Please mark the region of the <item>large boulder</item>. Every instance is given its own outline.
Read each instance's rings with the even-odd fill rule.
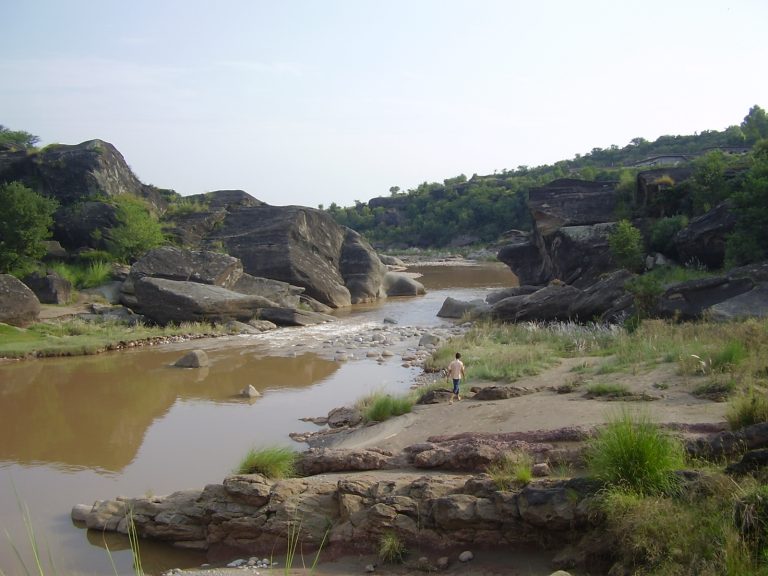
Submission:
[[[599,279],[600,275],[615,269],[615,264],[612,258],[608,242],[609,235],[616,224],[609,222],[590,225],[563,227],[546,240],[551,264],[552,277],[579,287],[589,286]]]
[[[118,224],[115,206],[99,201],[84,201],[71,205],[61,206],[56,212],[54,219],[53,235],[62,245],[74,250],[83,247],[91,247],[99,249],[106,249],[105,237],[101,232],[114,227]]]
[[[270,279],[251,276],[250,274],[243,273],[232,288],[235,291],[244,294],[257,295],[265,298],[275,303],[278,307],[289,308],[299,308],[301,300],[301,295],[304,293],[305,289],[301,287],[293,286],[285,282]]]
[[[505,236],[507,243],[500,248],[497,254],[497,259],[507,265],[518,278],[520,284],[540,286],[552,279],[551,263],[544,247],[542,237],[516,230],[508,232]]]
[[[482,300],[466,301],[459,300],[451,297],[447,297],[437,314],[438,317],[446,318],[459,319],[465,316],[478,316],[484,314],[489,310],[489,306]]]
[[[573,319],[584,321],[590,321],[602,318],[607,311],[611,311],[615,315],[633,305],[634,299],[632,295],[625,287],[628,280],[634,277],[632,273],[625,270],[618,270],[603,277],[599,281],[588,287],[575,297],[570,306],[570,314]]]
[[[419,282],[412,277],[404,273],[392,272],[388,272],[384,278],[384,287],[385,291],[388,296],[413,296],[422,295],[426,293],[425,287]]]
[[[72,283],[52,270],[44,272],[35,272],[24,278],[24,284],[33,291],[41,303],[52,304],[64,304],[69,302],[72,291]]]
[[[280,326],[306,326],[335,321],[335,317],[312,311],[292,309],[288,308],[270,307],[265,306],[259,309],[258,314],[258,319],[269,321]]]
[[[332,307],[349,306],[353,299],[340,271],[340,263],[347,232],[326,213],[315,209],[296,206],[279,207],[263,205],[242,208],[228,214],[222,223],[209,237],[209,241],[222,243],[228,253],[240,259],[246,272],[254,276],[274,279],[305,288],[308,295]]]
[[[505,288],[491,291],[485,298],[485,302],[492,305],[506,298],[523,295],[530,294],[539,290],[541,286],[522,285],[517,287]]]
[[[755,283],[751,278],[730,278],[725,275],[682,282],[669,287],[664,291],[658,300],[654,313],[658,316],[686,320],[699,319],[707,309],[753,290]]]
[[[224,323],[231,320],[247,322],[256,316],[261,308],[268,307],[272,303],[259,296],[245,295],[217,286],[195,282],[171,280],[160,278],[143,277],[134,283],[133,287],[136,300],[132,307],[135,311],[148,317],[160,324],[188,322],[212,322]]]
[[[733,232],[737,217],[731,212],[731,203],[727,201],[720,204],[708,212],[690,221],[687,227],[679,231],[675,236],[673,240],[680,259],[684,263],[692,263],[701,264],[713,269],[721,268],[725,258],[725,247],[728,236]]]
[[[243,274],[243,265],[238,259],[228,255],[209,251],[191,251],[169,246],[164,246],[149,251],[132,266],[130,275],[134,282],[143,277],[151,277],[213,285],[231,289],[237,282]]]
[[[537,232],[545,237],[566,226],[591,225],[615,220],[616,197],[615,182],[589,181],[566,178],[553,181],[542,187],[529,189],[528,207],[534,219]]]
[[[382,286],[382,282],[387,269],[371,246],[364,240],[360,234],[351,229],[347,229],[342,248],[339,269],[346,286],[350,292],[352,304],[371,302],[386,295]]]
[[[40,311],[40,302],[33,292],[24,284],[12,275],[6,274],[0,274],[0,322],[19,327],[24,327],[36,321]]]
[[[540,320],[544,321],[567,320],[571,319],[571,303],[583,293],[580,289],[560,283],[554,283],[531,294],[516,296],[504,299],[491,306],[491,315],[494,319],[506,322],[520,322]]]

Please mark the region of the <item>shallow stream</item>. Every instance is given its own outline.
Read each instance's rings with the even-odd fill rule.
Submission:
[[[403,367],[398,355],[381,364],[360,354],[348,362],[337,362],[306,342],[333,343],[337,337],[368,333],[387,318],[395,320],[398,326],[438,326],[450,323],[435,316],[447,296],[465,300],[484,297],[488,290],[517,284],[514,275],[503,265],[483,264],[474,266],[427,266],[410,270],[422,273],[428,295],[414,298],[393,298],[335,313],[339,321],[317,327],[286,328],[258,336],[217,338],[82,357],[0,362],[0,525],[11,536],[0,535],[0,571],[8,575],[25,573],[12,547],[18,548],[31,572],[36,572],[23,519],[29,518],[48,574],[114,574],[110,554],[120,573],[133,573],[127,537],[89,532],[70,521],[71,506],[122,495],[164,494],[222,481],[249,449],[280,444],[303,450],[307,446],[290,441],[288,433],[317,430],[316,425],[298,420],[305,416],[321,416],[374,390],[406,391],[421,369]],[[198,566],[206,560],[202,554],[177,550],[165,545],[141,541],[142,566],[147,574],[157,574],[170,568]],[[170,367],[187,349],[204,348],[212,361],[210,367],[197,371]],[[263,395],[251,401],[238,396],[238,391],[252,383]],[[49,569],[49,556],[56,568]]]

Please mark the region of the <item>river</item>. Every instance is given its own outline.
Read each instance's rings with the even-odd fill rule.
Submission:
[[[515,285],[516,277],[504,265],[488,263],[471,266],[414,266],[429,293],[423,297],[390,299],[337,312],[338,321],[318,327],[280,329],[261,336],[217,338],[89,356],[0,363],[0,524],[10,535],[0,534],[0,571],[9,576],[24,573],[13,546],[19,550],[31,572],[36,572],[24,520],[29,518],[46,573],[94,575],[113,574],[112,559],[121,575],[133,573],[127,537],[90,532],[70,521],[71,506],[124,495],[164,494],[221,482],[251,447],[286,445],[302,451],[307,446],[290,441],[288,433],[317,430],[316,425],[298,420],[307,416],[321,416],[374,390],[405,392],[421,370],[402,366],[398,358],[381,363],[363,357],[340,363],[316,353],[302,351],[301,341],[310,338],[329,341],[339,334],[362,333],[390,318],[402,326],[437,326],[449,323],[435,316],[447,296],[465,300],[484,297],[489,289]],[[199,566],[206,558],[200,553],[176,550],[163,544],[141,541],[142,562],[146,574],[157,574],[170,568]],[[185,370],[170,367],[186,350],[205,348],[212,363],[207,369]],[[252,383],[263,395],[251,401],[237,396],[237,391]]]

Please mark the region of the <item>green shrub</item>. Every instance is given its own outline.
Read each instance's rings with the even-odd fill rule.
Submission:
[[[712,356],[711,365],[713,371],[725,372],[733,369],[748,356],[748,352],[742,341],[732,340],[726,344],[724,348]]]
[[[642,270],[644,264],[643,260],[644,252],[641,232],[627,220],[620,220],[609,235],[608,242],[611,254],[618,266],[636,272]]]
[[[152,215],[146,202],[140,198],[128,195],[116,196],[112,201],[116,207],[116,217],[119,224],[104,233],[106,243],[109,250],[119,260],[129,262],[139,257],[148,250],[167,243],[159,221]]]
[[[633,416],[625,410],[620,416],[609,422],[588,445],[586,458],[590,474],[609,485],[640,494],[654,494],[669,491],[676,485],[674,472],[684,466],[684,451],[680,442],[664,434],[644,416]]]
[[[380,393],[377,393],[363,399],[362,403],[363,407],[362,410],[364,420],[368,422],[381,422],[393,417],[408,413],[412,410],[414,399],[410,396],[393,396]]]
[[[53,223],[53,215],[58,205],[55,200],[42,196],[18,182],[0,185],[0,274],[13,271],[19,275],[30,270],[31,264],[43,256],[46,250],[43,241],[50,236],[50,229]]]
[[[407,551],[405,545],[397,534],[391,531],[387,531],[380,536],[378,551],[378,556],[380,560],[386,563],[403,563]]]
[[[252,474],[256,473],[261,474],[271,479],[278,479],[289,478],[295,476],[298,454],[289,448],[277,447],[273,447],[258,450],[254,449],[249,450],[236,469],[236,473],[243,474]]]
[[[768,398],[764,392],[751,389],[748,393],[737,397],[732,400],[726,415],[726,419],[733,430],[737,430],[747,426],[768,421]]]
[[[676,233],[684,228],[688,225],[688,218],[684,215],[676,215],[676,216],[661,218],[654,222],[650,230],[650,237],[649,244],[651,250],[670,255],[675,255],[676,251],[673,239]]]
[[[513,453],[505,453],[498,462],[492,464],[487,467],[486,471],[494,482],[499,490],[505,491],[515,486],[524,486],[531,482],[533,475],[533,460],[531,456],[524,452],[517,452]]]

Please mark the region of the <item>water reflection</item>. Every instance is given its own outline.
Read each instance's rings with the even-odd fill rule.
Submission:
[[[338,369],[338,364],[309,353],[296,357],[264,357],[240,350],[218,350],[211,358],[211,366],[200,370],[175,368],[171,366],[180,353],[149,350],[89,357],[53,359],[0,365],[0,461],[13,461],[24,464],[53,463],[69,467],[84,467],[106,472],[118,472],[134,460],[150,425],[165,416],[177,400],[194,400],[218,403],[248,403],[237,393],[249,383],[262,393],[269,389],[302,388],[327,378]]]

